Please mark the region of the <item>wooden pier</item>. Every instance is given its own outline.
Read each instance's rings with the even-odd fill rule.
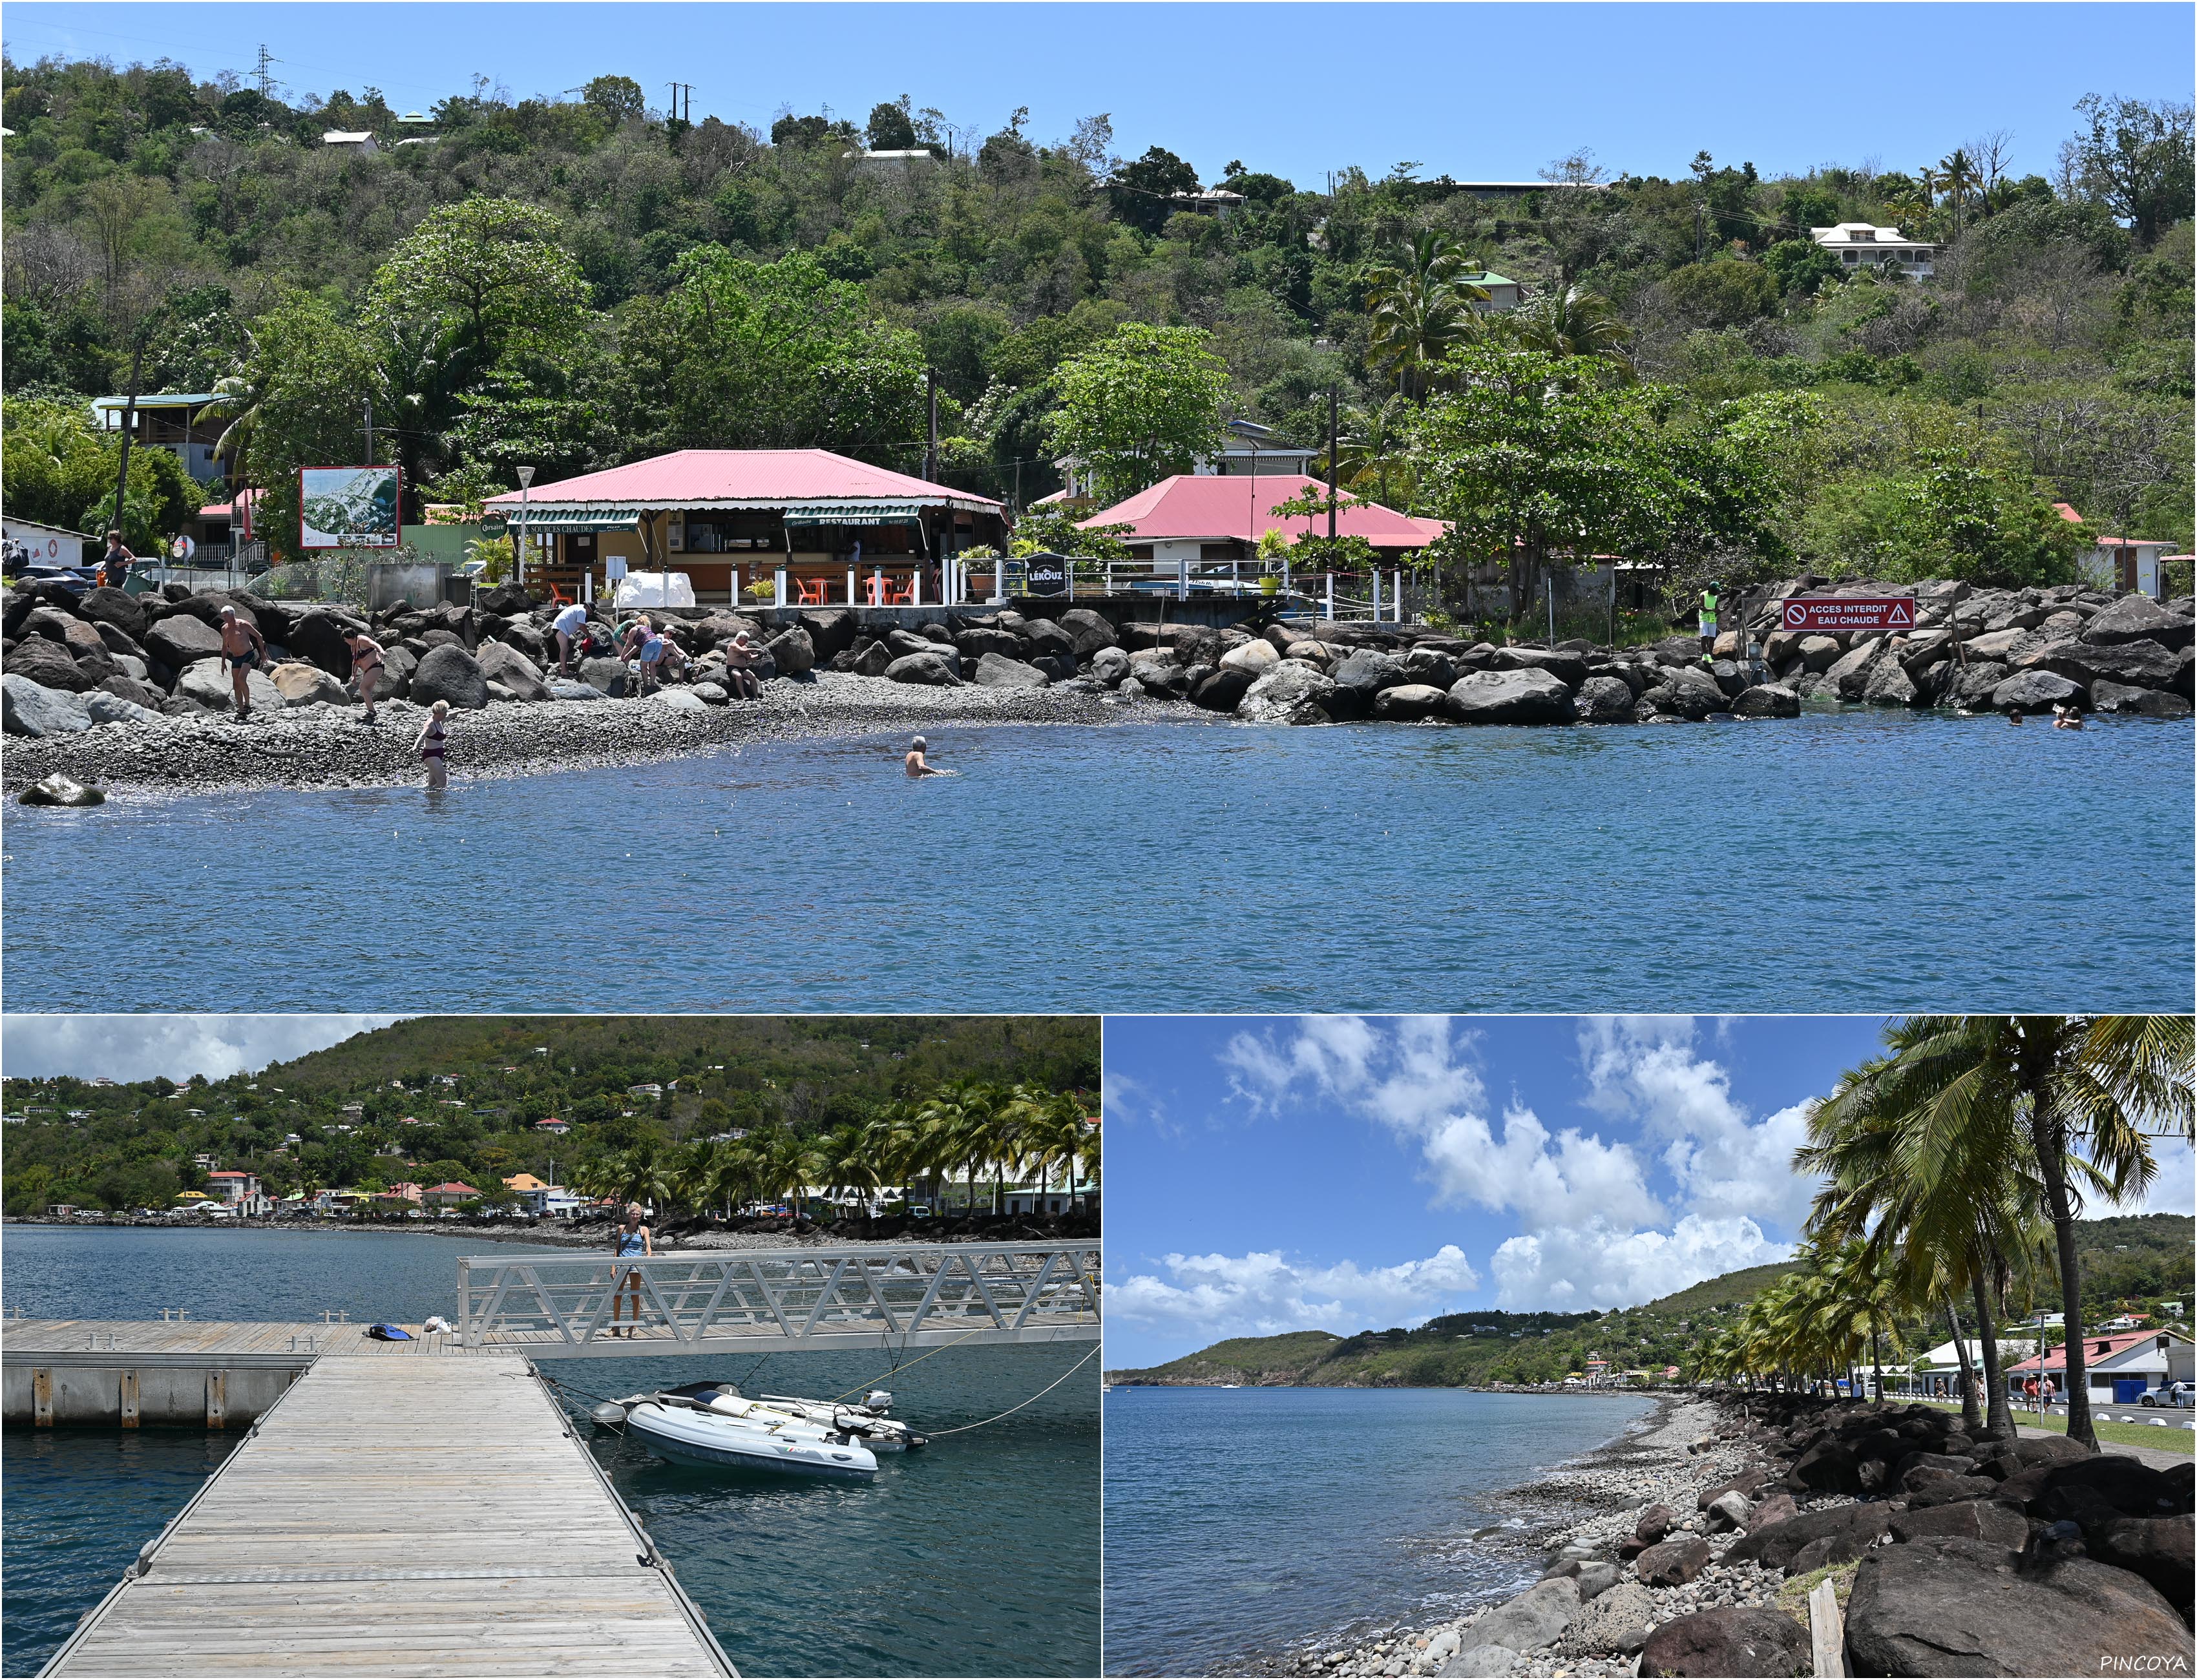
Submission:
[[[518,1353],[368,1341],[356,1326],[192,1325],[202,1345],[168,1351],[200,1362],[243,1353],[203,1345],[205,1331],[252,1332],[270,1356],[287,1356],[287,1337],[321,1331],[322,1347],[240,1445],[58,1651],[43,1671],[53,1676],[381,1675],[733,1675],[735,1670],[564,1411]],[[139,1333],[183,1332],[183,1325],[139,1325]],[[17,1358],[20,1325],[10,1324],[7,1353]]]

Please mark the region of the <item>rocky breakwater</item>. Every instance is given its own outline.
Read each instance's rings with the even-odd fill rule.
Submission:
[[[2188,1462],[2165,1470],[2039,1432],[2003,1440],[1934,1407],[1824,1403],[1800,1396],[1755,1396],[1742,1405],[1681,1407],[1659,1434],[1702,1431],[1676,1456],[1652,1452],[1550,1479],[1530,1491],[1601,1507],[1543,1538],[1551,1559],[1542,1579],[1507,1601],[1435,1628],[1393,1633],[1359,1649],[1303,1653],[1298,1671],[1358,1677],[1527,1675],[1793,1676],[1812,1673],[1806,1589],[1829,1579],[1844,1608],[1845,1672],[1885,1677],[2188,1672],[2192,1648],[2193,1471]]]
[[[1991,591],[1958,582],[1910,586],[1839,585],[1806,576],[1786,581],[1772,594],[1904,595],[1916,602],[1912,631],[1797,634],[1778,629],[1775,600],[1766,600],[1748,628],[1726,630],[1704,663],[1697,636],[1675,635],[1654,646],[1613,648],[1583,640],[1498,646],[1413,626],[1286,622],[1248,629],[1137,622],[1118,629],[1091,611],[1070,608],[1054,621],[1010,613],[857,638],[824,658],[838,668],[926,685],[1089,686],[1260,722],[1306,724],[1372,721],[1513,724],[1640,724],[1797,716],[1804,703],[2035,713],[2055,707],[2179,718],[2191,713],[2193,605],[2187,598],[2165,604],[2077,587]]]

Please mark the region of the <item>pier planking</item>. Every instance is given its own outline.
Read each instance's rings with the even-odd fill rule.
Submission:
[[[446,1358],[318,1357],[145,1554],[49,1663],[47,1675],[729,1675],[736,1672],[657,1550],[603,1476],[564,1411],[518,1354],[486,1348]],[[427,1349],[426,1344],[377,1344],[357,1336],[365,1350]],[[202,1358],[217,1351],[201,1343],[173,1350]],[[181,1325],[135,1326],[182,1335]]]

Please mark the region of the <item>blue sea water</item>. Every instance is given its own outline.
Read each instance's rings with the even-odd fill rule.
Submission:
[[[1530,1584],[1541,1566],[1527,1545],[1504,1540],[1525,1526],[1516,1506],[1493,1497],[1616,1436],[1653,1405],[1640,1396],[1483,1394],[1453,1389],[1116,1388],[1106,1393],[1104,1664],[1107,1674],[1199,1676],[1259,1671],[1307,1646],[1450,1617]]]
[[[1002,1011],[2183,1009],[2193,991],[2193,729],[2185,722],[2103,718],[2082,733],[1872,709],[1756,724],[1554,730],[1370,726],[1323,730],[1156,725],[938,729],[931,756],[960,774],[912,785],[898,771],[899,737],[772,743],[646,766],[456,781],[444,797],[410,789],[119,798],[95,811],[15,811],[7,826],[9,1009]]]
[[[620,1493],[641,1517],[738,1668],[747,1675],[1079,1676],[1098,1671],[1100,1490],[1097,1359],[1004,1422],[940,1440],[919,1453],[885,1456],[869,1486],[803,1482],[670,1465],[617,1434],[582,1428]],[[452,1312],[460,1253],[519,1254],[519,1247],[423,1234],[9,1228],[0,1306],[33,1316],[135,1317],[164,1306],[189,1307],[194,1318],[286,1318],[348,1309],[354,1322]],[[8,1589],[0,1616],[0,1673],[32,1674],[234,1446],[235,1438],[203,1431],[9,1431],[0,1444],[7,1515],[0,1550]],[[882,1379],[901,1415],[927,1433],[982,1422],[1064,1376],[1089,1347],[952,1348],[894,1373],[885,1354],[781,1353],[764,1360],[702,1358],[542,1362],[545,1372],[583,1391],[609,1396],[705,1378],[734,1379],[751,1392],[833,1394]],[[564,1396],[584,1416],[585,1398]]]

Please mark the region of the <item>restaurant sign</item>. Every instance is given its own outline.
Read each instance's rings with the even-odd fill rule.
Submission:
[[[1786,599],[1782,606],[1783,629],[1790,632],[1889,631],[1913,629],[1916,623],[1916,603],[1910,598],[1872,598],[1859,597],[1803,598]]]
[[[1059,595],[1066,594],[1069,588],[1068,562],[1064,557],[1050,554],[1037,554],[1028,557],[1024,563],[1024,592],[1030,596]]]

